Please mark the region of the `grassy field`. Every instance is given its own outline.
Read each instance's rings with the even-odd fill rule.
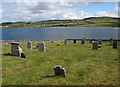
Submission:
[[[31,50],[27,49],[26,47],[26,43],[21,44],[23,48],[23,52],[26,54],[27,58],[25,59],[14,56],[6,55],[10,53],[10,44],[3,44],[2,51],[2,63],[3,71],[2,69],[3,77],[3,85],[117,85],[118,83],[118,49],[114,49],[110,46],[108,46],[108,42],[103,42],[103,45],[101,49],[97,50],[92,50],[92,44],[89,43],[89,41],[84,45],[82,45],[79,40],[76,45],[72,41],[68,41],[68,45],[64,46],[63,41],[57,41],[53,43],[52,44],[50,41],[46,42],[45,42],[47,49],[46,47],[46,52],[39,52],[39,50],[35,48]],[[63,77],[57,77],[59,76],[51,77],[54,75],[53,68],[56,65],[60,65],[65,68],[67,72],[67,76],[65,78]],[[37,43],[33,43],[34,47]],[[61,44],[58,47],[57,44]]]
[[[92,17],[88,18],[75,20],[48,20],[44,21],[32,22],[9,22],[1,23],[0,26],[4,27],[2,28],[9,27],[34,27],[32,26],[37,27],[67,27],[71,26],[86,27],[104,27],[102,26],[107,27],[111,27],[109,26],[114,27],[118,27],[120,25],[119,22],[120,18],[106,17]]]

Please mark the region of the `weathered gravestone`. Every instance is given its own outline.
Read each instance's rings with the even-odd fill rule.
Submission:
[[[97,49],[97,51],[99,47],[97,42],[94,42],[93,45],[93,49]]]
[[[91,38],[90,43],[94,43],[95,41],[96,40],[92,39]]]
[[[81,44],[85,44],[86,43],[86,39],[85,38],[81,40]]]
[[[75,40],[74,38],[73,43],[76,44],[76,39]]]
[[[45,44],[44,42],[40,42],[39,44],[38,42],[38,47],[40,52],[45,52],[45,47],[46,49]]]
[[[113,40],[114,39],[110,38],[109,43],[110,46],[113,46]]]
[[[67,45],[67,40],[64,40],[64,45]]]
[[[114,41],[113,44],[113,48],[116,49],[117,49],[117,41]]]
[[[98,45],[100,49],[102,46],[102,40],[98,40]]]
[[[27,49],[32,49],[32,42],[27,42]]]
[[[66,77],[66,71],[64,67],[63,69],[60,65],[56,65],[55,67],[54,65],[54,72],[56,76],[59,76]]]
[[[22,50],[22,46],[17,42],[13,42],[15,43],[10,43],[11,45],[11,55],[16,56],[20,56],[21,57]]]

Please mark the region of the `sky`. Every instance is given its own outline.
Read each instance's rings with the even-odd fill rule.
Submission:
[[[118,0],[84,0],[76,0],[72,1],[68,0],[51,0],[46,1],[48,0],[2,0],[0,3],[0,22],[10,22],[27,21],[25,22],[32,21],[36,21],[53,20],[57,20],[74,19],[82,19],[90,17],[98,17],[107,16],[114,17],[118,17],[118,8],[119,10],[118,4]]]

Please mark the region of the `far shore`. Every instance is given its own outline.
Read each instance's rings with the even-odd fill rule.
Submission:
[[[0,40],[0,43],[4,43],[2,44],[6,43],[10,43],[14,42],[23,43],[29,42],[29,41],[37,43],[38,42],[43,42],[56,41],[65,41],[63,40]],[[111,39],[94,39],[95,41],[100,40],[105,41],[109,41]],[[67,40],[74,40],[75,39],[75,40],[79,41],[83,39],[79,39],[74,38],[74,39],[64,39]],[[120,41],[120,38],[119,40],[115,39],[112,40],[119,41]],[[85,39],[89,41],[92,39]]]

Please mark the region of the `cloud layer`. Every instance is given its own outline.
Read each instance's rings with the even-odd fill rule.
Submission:
[[[97,3],[89,3],[87,1],[85,2],[66,2],[63,0],[60,2],[39,2],[35,0],[28,0],[30,1],[23,0],[19,0],[15,2],[2,2],[2,11],[0,11],[0,15],[2,15],[2,22],[11,21],[37,21],[50,20],[54,20],[54,19],[58,20],[62,19],[60,20],[69,19],[81,19],[89,17],[94,17],[105,16],[118,17],[118,6],[113,7],[108,10],[104,9],[106,10],[102,9],[93,11],[96,7],[93,7],[90,11],[88,6],[92,4],[99,4]],[[97,5],[97,9],[98,8],[101,8],[99,7]],[[102,7],[102,4],[101,5]]]

